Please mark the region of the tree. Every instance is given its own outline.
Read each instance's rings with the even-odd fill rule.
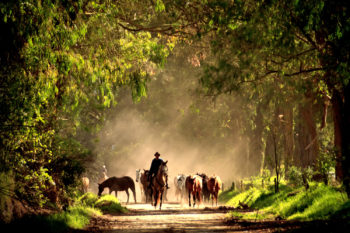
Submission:
[[[212,87],[220,92],[230,92],[236,90],[244,83],[251,82],[258,83],[270,77],[286,80],[296,83],[311,82],[314,93],[320,93],[324,96],[331,95],[335,129],[335,142],[338,152],[337,176],[342,179],[348,193],[350,196],[350,159],[349,152],[350,148],[349,133],[349,77],[349,5],[344,1],[330,1],[326,0],[308,1],[209,1],[198,6],[191,6],[191,10],[195,9],[202,14],[197,22],[197,34],[203,35],[207,34],[214,38],[212,45],[218,57],[216,64],[210,64],[210,68],[204,77],[205,84]]]
[[[8,1],[0,4],[0,25],[4,36],[1,37],[0,62],[1,91],[0,172],[13,176],[16,186],[12,189],[13,197],[24,200],[34,205],[43,205],[47,199],[49,192],[55,189],[61,203],[66,202],[71,187],[75,186],[76,181],[84,170],[83,163],[92,159],[92,153],[88,145],[104,121],[106,109],[117,103],[115,99],[121,86],[130,86],[135,101],[146,94],[145,84],[152,70],[164,64],[165,59],[175,42],[152,34],[146,30],[137,32],[126,29],[125,24],[135,6],[140,10],[139,21],[149,22],[153,20],[152,14],[157,11],[154,5],[146,6],[140,1],[116,3],[109,1],[40,1],[28,0],[26,1]]]

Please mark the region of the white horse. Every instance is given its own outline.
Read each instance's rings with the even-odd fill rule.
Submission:
[[[136,169],[136,182],[138,182],[140,187],[141,197],[144,197],[144,190],[143,185],[141,181],[141,176],[144,172],[144,170],[138,169]]]
[[[175,195],[178,201],[180,199],[181,204],[182,203],[186,193],[185,183],[186,179],[187,176],[183,174],[180,174],[175,177],[174,178],[175,191]]]

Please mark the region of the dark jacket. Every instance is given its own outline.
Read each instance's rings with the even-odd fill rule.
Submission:
[[[149,173],[149,177],[150,176],[153,174],[157,174],[159,168],[163,161],[160,157],[158,160],[155,157],[152,161]]]

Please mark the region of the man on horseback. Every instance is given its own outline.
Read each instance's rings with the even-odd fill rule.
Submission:
[[[151,188],[152,184],[152,180],[153,178],[157,173],[160,166],[163,162],[164,161],[160,158],[160,155],[157,151],[154,155],[155,157],[152,161],[148,176],[148,181],[150,182],[148,188]],[[166,177],[166,188],[169,189],[168,184],[168,180]]]

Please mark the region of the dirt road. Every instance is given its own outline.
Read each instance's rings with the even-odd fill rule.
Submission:
[[[167,203],[162,205],[162,210],[156,209],[149,204],[130,204],[125,206],[130,210],[128,213],[119,215],[111,215],[107,214],[93,220],[90,229],[101,232],[182,232],[190,233],[201,232],[228,232],[231,228],[224,221],[227,210],[219,210],[219,208],[210,208],[202,206],[199,208],[190,208],[182,207],[177,203]]]
[[[163,205],[162,211],[156,210],[149,204],[133,204],[125,205],[130,211],[125,214],[113,215],[107,214],[93,219],[90,224],[86,229],[78,232],[113,233],[122,232],[120,233],[143,232],[158,233],[162,232],[169,233],[192,233],[205,232],[209,233],[218,232],[297,232],[342,232],[349,227],[348,221],[320,221],[304,222],[276,220],[267,220],[259,221],[253,220],[249,221],[233,220],[228,221],[225,217],[229,210],[225,207],[215,208],[201,206],[200,208],[194,208],[182,207],[177,203],[168,203]]]

